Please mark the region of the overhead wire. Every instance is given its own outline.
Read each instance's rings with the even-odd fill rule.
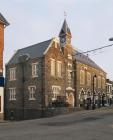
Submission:
[[[79,54],[85,54],[89,55],[89,53],[98,51],[99,50],[100,50],[111,47],[112,45],[113,47],[113,44],[108,45],[104,46],[98,48],[87,51],[81,52],[77,52],[76,55]]]

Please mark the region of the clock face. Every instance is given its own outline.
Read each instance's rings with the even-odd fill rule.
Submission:
[[[61,38],[61,43],[65,43],[65,38]]]

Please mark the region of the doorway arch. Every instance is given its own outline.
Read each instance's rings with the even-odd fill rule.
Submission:
[[[74,94],[73,93],[69,93],[68,98],[68,102],[71,107],[74,107],[74,101],[75,103]]]

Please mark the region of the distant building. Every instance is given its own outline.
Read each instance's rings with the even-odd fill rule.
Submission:
[[[109,105],[113,104],[113,81],[109,80],[111,79],[106,79],[106,92],[107,104]]]
[[[4,28],[9,25],[9,24],[6,19],[5,19],[1,13],[0,14],[0,119],[3,119],[4,109],[4,84],[3,69],[3,57],[4,43]]]
[[[71,44],[71,39],[72,37],[71,32],[65,19],[59,35],[59,39],[55,38],[21,49],[17,51],[6,65],[6,82],[5,105],[5,109],[6,119],[10,119],[12,118],[17,120],[24,119],[28,119],[41,117],[43,112],[52,107],[57,107],[67,105],[71,107],[79,106],[84,107],[85,105],[85,101],[90,98],[91,102],[94,95],[94,101],[98,101],[104,94],[105,97],[105,85],[106,73],[88,57],[76,51]],[[93,87],[94,82],[94,94],[93,93],[92,89]],[[94,75],[96,76],[94,80]]]

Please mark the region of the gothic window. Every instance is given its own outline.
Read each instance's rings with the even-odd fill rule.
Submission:
[[[94,77],[94,87],[97,87],[97,79],[98,78]]]
[[[52,59],[51,57],[51,75],[54,76],[55,76],[55,59]]]
[[[16,67],[14,68],[10,68],[10,81],[15,80],[16,80]]]
[[[94,87],[98,86],[97,85],[97,79],[98,78],[94,77]]]
[[[102,81],[102,89],[105,89],[105,78],[103,76]]]
[[[32,77],[38,77],[38,63],[32,63]]]
[[[60,77],[62,76],[62,65],[61,61],[57,61],[57,76]]]
[[[87,72],[87,86],[91,86],[91,73]]]
[[[16,88],[9,88],[9,100],[16,100]]]
[[[28,87],[29,93],[29,100],[35,100],[35,98],[36,86],[30,86]]]
[[[80,84],[83,85],[85,84],[85,74],[84,70],[80,70]]]
[[[101,88],[101,76],[98,76],[98,88]]]

